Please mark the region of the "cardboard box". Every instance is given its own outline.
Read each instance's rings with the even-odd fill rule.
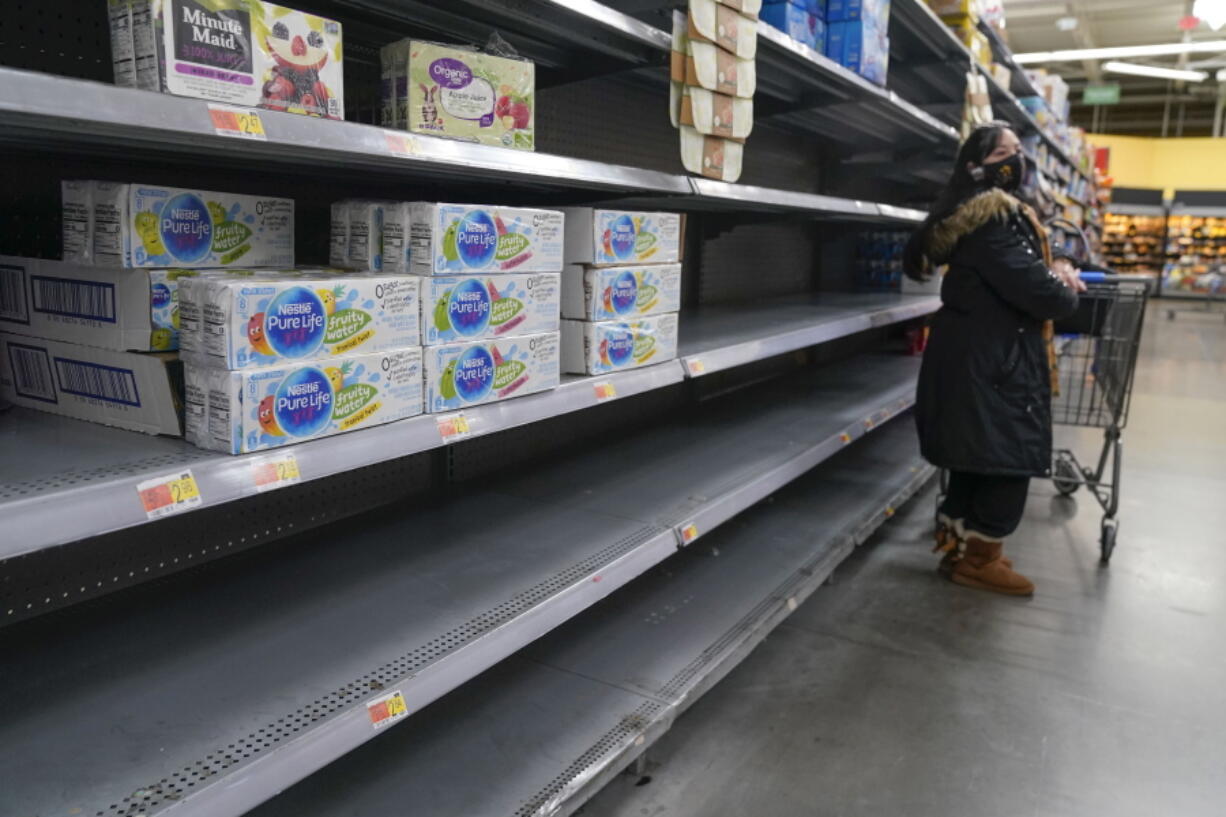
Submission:
[[[284,365],[301,360],[321,361],[421,345],[419,296],[422,278],[368,273],[332,275],[317,273],[290,272],[261,274],[253,277],[209,276],[191,282],[187,288],[190,320],[185,328],[187,354],[204,365],[228,369],[241,369]],[[198,325],[194,319],[197,307],[201,317]]]
[[[563,239],[570,240],[565,230],[563,214],[558,211],[462,204],[415,202],[410,205],[411,213],[410,253],[412,273],[426,275],[454,275],[472,272],[560,272],[563,266]]]
[[[422,413],[422,353],[419,346],[379,353],[358,355],[273,368],[232,371],[186,363],[185,411],[187,440],[200,447],[232,454],[268,449],[412,417]]]
[[[0,334],[0,395],[15,405],[150,434],[181,435],[180,396],[183,371],[176,355],[168,353],[147,354],[123,352],[10,334]]]
[[[189,270],[108,270],[56,261],[0,256],[0,331],[122,351],[172,351],[179,347],[179,324],[178,301],[180,279],[196,274]]]
[[[673,359],[677,354],[679,318],[675,313],[626,321],[585,322],[566,320],[562,322],[562,362],[564,371],[577,374],[602,374],[636,368]]]
[[[490,339],[425,348],[426,413],[443,413],[556,388],[560,381],[559,332],[549,332],[533,335],[523,335],[499,339]]]
[[[612,210],[584,207],[562,208],[566,218],[565,262],[602,266],[650,263],[673,263],[680,260],[682,239],[681,218],[677,213]]]
[[[428,346],[512,335],[558,331],[561,299],[561,276],[557,273],[534,273],[530,274],[498,274],[476,277],[454,276],[437,276],[422,278],[421,317],[423,344]]]
[[[132,0],[132,26],[138,87],[245,107],[257,107],[334,119],[344,119],[343,39],[340,22],[260,0]]]
[[[531,61],[496,56],[467,48],[413,40],[409,45],[407,76],[407,123],[410,131],[465,141],[525,150],[534,150],[535,88],[535,66]],[[399,59],[399,50],[388,49],[390,59]],[[389,79],[397,75],[397,69],[388,69]]]
[[[563,272],[562,287],[562,314],[564,318],[591,321],[618,320],[679,311],[681,307],[681,263],[672,264],[598,268],[571,265]]]

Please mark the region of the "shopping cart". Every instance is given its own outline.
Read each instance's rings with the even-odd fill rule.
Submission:
[[[1093,468],[1084,465],[1070,448],[1056,448],[1053,453],[1052,480],[1057,491],[1068,498],[1084,485],[1105,511],[1101,524],[1100,550],[1102,562],[1109,562],[1116,544],[1122,461],[1122,432],[1127,420],[1148,290],[1144,284],[1122,281],[1112,274],[1088,272],[1081,274],[1088,287],[1074,315],[1055,324],[1056,374],[1051,416],[1054,424],[1104,429],[1103,444]]]

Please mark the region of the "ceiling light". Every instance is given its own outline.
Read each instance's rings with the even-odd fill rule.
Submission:
[[[1226,52],[1226,40],[1211,41],[1164,43],[1147,45],[1076,49],[1056,51],[1023,53],[1014,55],[1014,62],[1021,64],[1028,64],[1046,62],[1073,61],[1092,59],[1107,59],[1171,55],[1186,53]]]
[[[1219,30],[1226,22],[1226,0],[1195,0],[1192,14],[1205,22],[1215,31]]]
[[[1114,61],[1108,61],[1101,67],[1108,72],[1193,82],[1202,82],[1208,78],[1208,74],[1204,72],[1166,68]]]
[[[1073,31],[1078,28],[1078,18],[1074,16],[1066,16],[1056,20],[1056,25],[1057,29],[1063,32]]]
[[[1226,68],[1222,68],[1216,72],[1215,79],[1219,82],[1226,81]]]

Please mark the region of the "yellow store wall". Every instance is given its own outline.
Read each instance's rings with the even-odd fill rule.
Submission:
[[[1087,139],[1097,147],[1110,147],[1109,170],[1115,184],[1122,187],[1162,188],[1169,198],[1175,189],[1190,190],[1226,190],[1226,138],[1198,138],[1158,139],[1099,134],[1087,134]]]

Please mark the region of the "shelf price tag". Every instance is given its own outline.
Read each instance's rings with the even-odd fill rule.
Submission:
[[[404,157],[410,156],[416,152],[415,143],[414,139],[409,135],[404,133],[388,131],[384,131],[385,141],[388,149],[391,154]]]
[[[395,691],[367,703],[368,713],[374,729],[379,729],[407,716],[408,712],[407,705],[401,691]]]
[[[259,112],[255,110],[222,105],[210,104],[208,108],[211,121],[215,131],[219,135],[259,141],[267,141],[267,135]]]
[[[850,443],[852,438],[849,433],[844,432],[839,435],[840,441],[845,445]]]
[[[298,483],[301,478],[299,467],[294,453],[287,453],[276,458],[255,462],[251,465],[252,479],[257,491],[261,493],[270,490]]]
[[[613,399],[617,397],[616,389],[613,383],[609,382],[601,382],[594,385],[595,396],[598,402],[604,402]]]
[[[137,485],[138,496],[149,520],[158,519],[197,507],[202,504],[202,498],[198,486],[189,468],[181,472],[144,481]]]
[[[705,372],[705,365],[701,359],[690,359],[686,360],[688,371],[691,377],[702,376]]]
[[[679,533],[680,544],[683,546],[692,543],[699,535],[699,530],[694,522],[689,522],[680,528]]]
[[[467,418],[462,413],[451,415],[437,417],[437,424],[440,435],[444,443],[454,442],[471,436],[471,427]]]

